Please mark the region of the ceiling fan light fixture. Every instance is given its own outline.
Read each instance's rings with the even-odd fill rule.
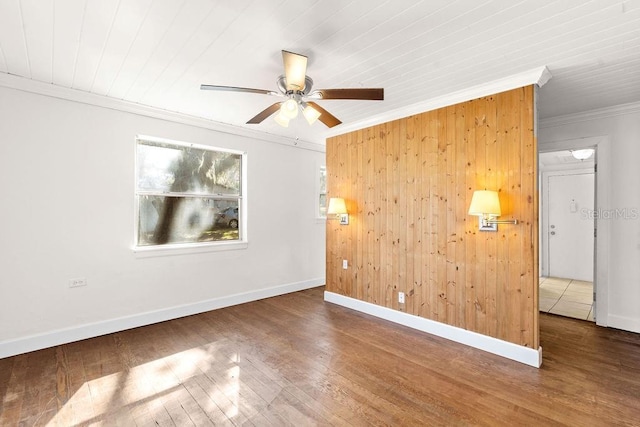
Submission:
[[[296,100],[294,99],[289,99],[283,103],[280,110],[280,114],[287,118],[288,119],[292,119],[298,116],[298,104]]]
[[[275,120],[280,126],[288,127],[289,121],[297,117],[301,109],[310,126],[318,120],[329,128],[341,125],[341,121],[320,105],[311,101],[316,99],[329,100],[384,100],[384,88],[345,88],[312,90],[314,81],[306,73],[308,58],[304,55],[282,50],[284,73],[278,77],[276,81],[278,92],[255,88],[201,84],[200,89],[205,90],[239,92],[261,94],[280,97],[281,101],[273,103],[246,122],[246,124],[259,124],[269,117],[276,115]]]
[[[309,125],[313,125],[318,119],[321,115],[321,113],[309,105],[305,105],[303,110],[303,114]]]
[[[284,115],[283,116],[282,112],[279,112],[279,113],[275,115],[274,120],[281,126],[287,128],[289,124],[290,119]]]

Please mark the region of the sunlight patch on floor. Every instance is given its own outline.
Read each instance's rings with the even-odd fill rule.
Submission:
[[[165,404],[180,398],[182,393],[190,393],[185,383],[198,376],[209,376],[202,369],[217,367],[226,369],[224,376],[219,382],[208,380],[216,386],[208,390],[210,397],[208,404],[212,410],[222,410],[227,417],[232,418],[238,415],[240,366],[227,357],[216,357],[216,348],[194,348],[135,366],[125,371],[110,374],[85,382],[53,417],[46,426],[71,426],[97,423],[103,421],[115,422],[119,425],[128,425],[150,419],[164,419],[175,420],[175,414]],[[230,404],[225,408],[216,408],[222,394]],[[83,414],[83,419],[77,418],[78,414]],[[179,413],[183,408],[175,408]]]

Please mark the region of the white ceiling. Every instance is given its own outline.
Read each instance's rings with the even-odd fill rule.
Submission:
[[[340,125],[331,132],[319,122],[311,127],[300,117],[285,130],[269,118],[259,125],[245,125],[246,121],[278,99],[265,95],[204,91],[198,90],[201,83],[276,90],[276,78],[283,73],[280,50],[285,49],[309,56],[308,73],[315,81],[314,88],[384,87],[385,101],[322,101],[318,102],[349,126],[425,101],[547,65],[553,77],[540,91],[539,110],[543,118],[640,101],[640,1],[530,0],[523,1],[441,0],[350,0],[0,0],[0,72],[83,91],[302,140],[323,143],[327,135],[339,133]]]

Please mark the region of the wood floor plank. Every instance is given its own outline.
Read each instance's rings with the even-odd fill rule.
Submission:
[[[598,327],[589,322],[541,314],[541,344],[545,352],[541,370],[324,302],[322,287],[303,291],[73,343],[0,360],[0,425],[95,425],[155,426],[214,425],[218,426],[353,425],[640,425],[640,335]]]
[[[215,426],[234,426],[232,422],[225,414],[216,403],[201,386],[196,377],[191,377],[185,384],[185,386],[195,401]]]

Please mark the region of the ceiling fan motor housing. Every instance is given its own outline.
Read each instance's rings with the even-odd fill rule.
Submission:
[[[286,78],[283,74],[277,78],[277,84],[278,88],[282,94],[289,96],[292,93],[296,93],[301,95],[299,96],[305,96],[309,94],[313,85],[313,80],[309,76],[305,76],[305,87],[301,90],[287,90]]]

